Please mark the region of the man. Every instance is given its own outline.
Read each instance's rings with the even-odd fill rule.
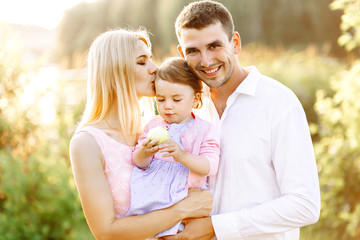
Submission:
[[[293,92],[278,82],[260,73],[254,66],[242,67],[236,59],[241,50],[241,42],[239,33],[235,31],[233,21],[229,12],[222,4],[212,1],[200,1],[189,4],[178,16],[175,26],[179,43],[178,50],[181,56],[185,58],[193,72],[210,87],[210,95],[214,109],[212,117],[217,123],[221,140],[221,155],[219,171],[216,177],[209,180],[213,191],[214,207],[212,217],[186,221],[184,231],[166,239],[210,239],[216,235],[217,239],[278,239],[294,240],[299,238],[299,228],[317,222],[320,212],[320,192],[315,157],[305,113],[299,101]]]

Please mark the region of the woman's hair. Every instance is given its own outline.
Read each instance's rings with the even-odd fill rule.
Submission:
[[[176,33],[180,43],[181,31],[184,28],[193,28],[199,30],[217,22],[221,23],[225,33],[228,35],[229,41],[232,39],[234,31],[234,25],[232,17],[230,13],[226,7],[222,4],[214,1],[208,0],[203,0],[201,1],[193,2],[186,6],[181,12],[178,16],[175,23]]]
[[[179,57],[172,57],[166,59],[160,66],[157,73],[157,79],[160,78],[165,81],[172,83],[187,85],[191,87],[195,93],[200,93],[199,104],[194,108],[201,108],[202,104],[202,89],[203,85],[201,80],[192,72],[187,63],[183,58]]]
[[[89,50],[88,59],[87,94],[87,98],[85,110],[81,121],[78,126],[78,130],[87,125],[99,122],[106,116],[110,108],[113,104],[117,104],[121,131],[127,133],[137,133],[140,127],[141,119],[141,115],[135,85],[135,74],[136,54],[138,46],[138,40],[142,40],[149,48],[151,47],[147,32],[143,30],[134,31],[130,30],[121,29],[117,30],[110,30],[99,35],[93,42]]]

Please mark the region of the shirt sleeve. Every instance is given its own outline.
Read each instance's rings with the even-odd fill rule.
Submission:
[[[278,116],[276,121],[273,124],[271,136],[272,146],[271,153],[272,161],[281,193],[279,197],[273,200],[261,203],[252,207],[212,216],[212,222],[216,235],[218,239],[241,239],[258,236],[264,236],[288,231],[317,222],[320,214],[320,191],[316,163],[310,134],[305,114],[300,102],[299,105],[294,106],[282,115]]]

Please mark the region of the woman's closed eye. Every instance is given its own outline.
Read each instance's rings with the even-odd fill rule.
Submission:
[[[137,64],[140,65],[146,65],[150,60],[151,62],[152,57],[140,56],[142,57],[137,58]]]

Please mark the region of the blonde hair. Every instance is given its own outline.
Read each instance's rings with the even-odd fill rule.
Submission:
[[[111,30],[101,34],[94,40],[89,50],[88,59],[87,96],[86,106],[81,120],[76,130],[78,130],[89,124],[95,124],[105,118],[112,104],[117,104],[120,124],[120,130],[126,133],[138,133],[141,123],[141,115],[135,85],[135,73],[136,55],[138,40],[142,40],[149,48],[151,47],[147,32],[143,30],[136,31],[121,29],[117,30]]]

